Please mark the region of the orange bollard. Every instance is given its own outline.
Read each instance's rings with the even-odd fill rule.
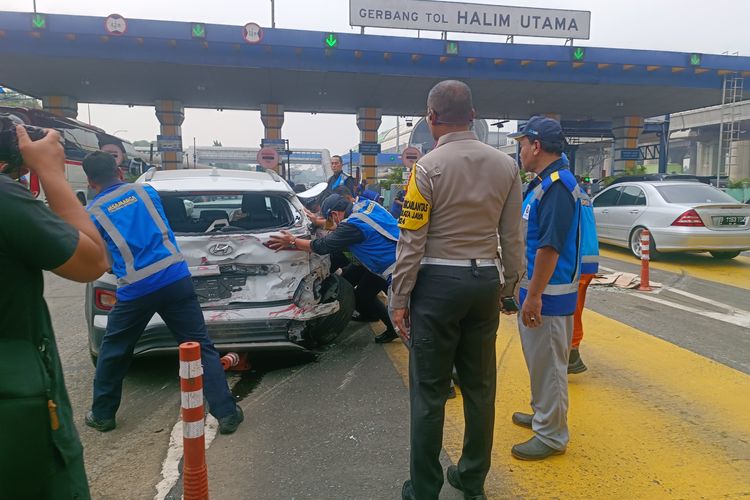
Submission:
[[[221,363],[224,371],[234,371],[236,372],[247,371],[252,368],[248,359],[248,352],[238,354],[233,352],[230,352],[220,358]]]
[[[640,240],[641,248],[641,273],[639,291],[653,291],[650,286],[649,269],[650,251],[649,253],[650,243],[650,234],[648,230],[644,229],[641,234],[641,242]]]
[[[185,342],[179,345],[180,368],[179,370],[181,390],[181,412],[183,424],[183,442],[184,454],[183,477],[183,491],[185,500],[208,500],[208,483],[205,453],[204,420],[203,389],[203,371],[201,363],[200,346],[199,342]]]
[[[240,360],[240,356],[236,353],[230,352],[220,358],[220,361],[225,372],[229,370],[229,369],[234,367],[238,365]]]

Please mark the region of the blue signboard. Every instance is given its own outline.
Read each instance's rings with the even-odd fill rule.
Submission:
[[[378,155],[381,150],[381,145],[378,143],[360,143],[358,150],[360,154],[367,155]]]
[[[177,136],[157,135],[157,150],[161,152],[168,152],[173,151],[181,152],[183,148],[182,147],[182,136]]]
[[[620,149],[620,160],[639,160],[641,157],[641,153],[640,149],[636,148],[631,148],[627,149]]]

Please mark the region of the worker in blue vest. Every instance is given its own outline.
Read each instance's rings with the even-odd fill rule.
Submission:
[[[518,412],[513,414],[512,421],[517,425],[533,429],[535,434],[530,440],[512,447],[512,456],[522,460],[539,460],[564,452],[569,442],[567,419],[568,402],[567,373],[581,266],[582,233],[581,229],[582,201],[585,197],[561,155],[566,143],[559,121],[535,115],[520,132],[511,135],[520,143],[520,159],[524,170],[538,174],[529,184],[522,207],[522,215],[526,229],[527,276],[521,283],[519,325],[523,351],[530,377],[532,414]]]
[[[331,157],[331,170],[333,171],[333,175],[328,180],[328,188],[332,191],[341,186],[347,187],[351,193],[355,193],[357,185],[355,179],[349,175],[343,172],[343,161],[340,155],[335,155]]]
[[[86,425],[104,433],[116,427],[115,415],[120,405],[123,380],[130,365],[135,345],[151,318],[158,313],[179,343],[193,341],[200,343],[205,396],[209,404],[210,412],[219,422],[220,434],[233,433],[244,418],[241,408],[235,404],[219,360],[219,355],[208,335],[202,311],[194,289],[190,272],[165,215],[158,193],[148,185],[124,183],[112,156],[104,152],[93,152],[84,159],[83,165],[89,184],[97,193],[87,210],[109,249],[113,273],[117,278],[116,304],[107,317],[107,330],[102,342],[96,368],[92,409],[85,416]]]
[[[581,358],[579,349],[584,333],[583,329],[582,316],[588,288],[591,282],[598,272],[599,262],[599,248],[592,202],[589,195],[590,185],[579,182],[578,187],[587,195],[581,199],[581,224],[582,230],[581,253],[581,272],[578,290],[577,304],[574,316],[574,325],[572,341],[567,370],[567,374],[580,374],[588,369]],[[563,152],[562,158],[566,166],[570,166],[567,157]]]
[[[371,312],[386,325],[386,331],[374,338],[376,343],[385,343],[394,340],[397,336],[386,307],[377,297],[380,291],[387,292],[396,259],[396,246],[399,236],[397,222],[385,208],[372,200],[363,200],[354,204],[338,194],[331,194],[322,203],[321,208],[322,216],[336,225],[335,230],[323,237],[313,240],[299,239],[287,231],[272,236],[268,246],[276,250],[292,248],[322,255],[348,250],[367,270],[357,284],[355,294],[358,312],[365,314]]]

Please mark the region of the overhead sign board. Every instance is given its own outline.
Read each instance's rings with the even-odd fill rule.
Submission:
[[[620,160],[639,160],[641,157],[641,153],[640,149],[636,148],[630,148],[626,149],[620,149]]]
[[[257,154],[257,161],[263,168],[270,169],[277,169],[279,161],[279,154],[277,150],[269,147],[264,147],[259,150]]]
[[[157,150],[161,152],[168,152],[172,151],[181,152],[182,150],[182,136],[177,136],[157,135]]]
[[[350,0],[350,25],[355,26],[437,31],[558,38],[589,39],[591,13],[587,11],[536,8],[422,0]]]
[[[380,153],[381,149],[381,145],[378,143],[360,143],[358,149],[359,153],[365,155],[376,155]]]
[[[407,169],[411,169],[414,164],[421,156],[421,151],[415,147],[407,147],[402,153],[402,163]]]

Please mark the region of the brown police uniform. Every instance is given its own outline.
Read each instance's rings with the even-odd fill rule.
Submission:
[[[466,421],[463,453],[457,466],[466,491],[481,493],[489,467],[493,436],[496,377],[495,339],[499,321],[499,298],[512,295],[522,273],[523,236],[521,226],[521,186],[518,168],[509,156],[479,141],[472,131],[449,133],[440,138],[435,149],[420,159],[413,168],[399,223],[401,231],[390,297],[391,308],[410,307],[411,480],[418,499],[437,499],[443,482],[443,472],[439,462],[445,407],[454,363],[460,380]],[[498,259],[498,242],[503,250]]]

